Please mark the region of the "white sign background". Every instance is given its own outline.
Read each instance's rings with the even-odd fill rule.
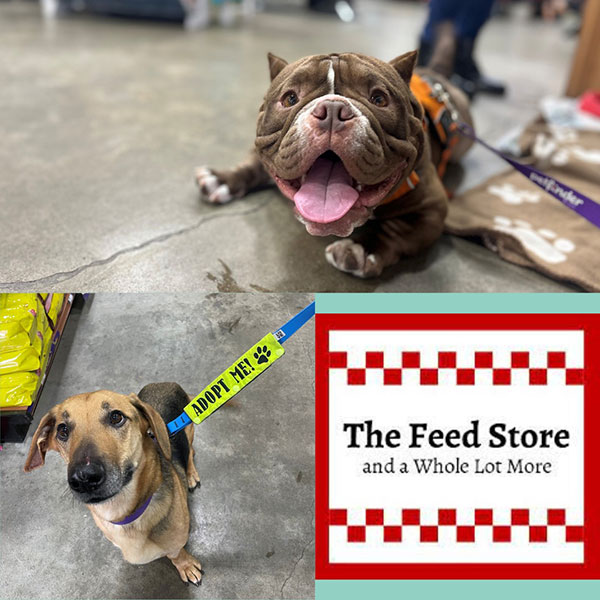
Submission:
[[[565,385],[565,369],[549,369],[547,385],[529,385],[529,369],[512,369],[512,385],[493,385],[491,369],[476,369],[474,385],[456,385],[456,369],[440,369],[438,385],[420,385],[419,369],[403,369],[401,385],[383,385],[383,368],[366,369],[366,385],[348,385],[346,368],[329,370],[329,507],[348,510],[348,525],[365,525],[365,509],[384,509],[385,525],[401,525],[401,509],[421,509],[421,525],[438,525],[437,509],[457,509],[457,525],[473,525],[475,509],[494,509],[494,525],[511,525],[511,509],[530,509],[530,525],[546,525],[547,508],[566,509],[567,526],[583,524],[583,385]],[[474,352],[493,352],[495,368],[511,368],[511,351],[529,352],[531,368],[547,368],[547,352],[566,352],[566,368],[583,368],[583,333],[573,331],[334,331],[330,332],[329,352],[347,352],[349,368],[365,368],[365,352],[383,351],[385,368],[400,368],[402,352],[420,351],[421,368],[438,368],[438,352],[457,352],[457,368],[474,368]],[[419,538],[419,527],[404,526],[402,543],[384,543],[382,526],[367,526],[365,543],[348,543],[346,527],[333,525],[330,530],[330,562],[335,563],[574,563],[583,562],[583,543],[565,543],[565,527],[549,526],[547,543],[530,543],[528,526],[513,526],[511,543],[492,543],[492,527],[476,526],[474,543],[457,543],[454,526],[440,526],[437,543],[422,543]],[[474,461],[502,461],[505,469],[508,458],[552,463],[551,474],[417,474],[413,459],[435,457],[442,461],[467,460],[473,472]],[[488,427],[495,423],[507,423],[507,428],[569,430],[569,448],[488,448]],[[430,429],[470,429],[472,420],[479,420],[481,448],[431,448],[425,441],[420,448],[409,448],[411,423],[428,423]],[[348,449],[349,433],[342,430],[345,423],[360,423],[370,419],[377,429],[399,429],[402,433],[400,448]],[[364,462],[386,462],[393,456],[396,468],[402,460],[409,464],[409,474],[364,474]]]

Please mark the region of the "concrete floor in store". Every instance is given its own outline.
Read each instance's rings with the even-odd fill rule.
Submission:
[[[363,281],[336,271],[324,261],[324,249],[330,240],[309,236],[293,216],[288,203],[274,188],[220,208],[200,203],[193,176],[196,165],[231,166],[244,158],[253,141],[257,110],[268,84],[267,50],[291,60],[307,54],[353,50],[389,59],[414,47],[427,10],[422,2],[358,0],[358,21],[346,25],[332,17],[311,15],[301,9],[302,0],[279,3],[288,7],[263,13],[242,27],[186,32],[178,25],[77,15],[49,22],[42,20],[35,2],[0,3],[0,69],[3,74],[0,115],[3,142],[0,146],[0,290],[33,290],[142,291],[146,290],[269,291],[562,291],[570,288],[526,269],[507,264],[477,243],[446,236],[425,256],[403,262],[376,280]],[[479,42],[478,53],[483,70],[509,83],[507,98],[478,97],[473,109],[480,134],[492,143],[512,127],[526,123],[535,115],[540,97],[563,92],[576,41],[565,37],[558,23],[530,22],[521,9],[510,19],[496,18],[487,25]],[[484,149],[476,148],[464,159],[464,190],[507,167]]]
[[[286,343],[287,354],[234,399],[197,427],[194,442],[196,462],[203,485],[189,498],[192,526],[187,549],[201,560],[205,573],[202,587],[184,586],[168,558],[137,567],[124,561],[119,550],[103,537],[86,508],[70,496],[63,460],[54,452],[48,452],[45,466],[28,474],[22,471],[31,436],[45,412],[68,396],[97,389],[110,389],[126,393],[136,392],[149,381],[178,381],[190,394],[199,391],[249,347],[312,300],[307,294],[162,294],[124,295],[102,294],[72,313],[25,444],[5,444],[0,454],[0,597],[6,600],[37,598],[313,598],[314,592],[314,430],[313,323],[308,324]]]

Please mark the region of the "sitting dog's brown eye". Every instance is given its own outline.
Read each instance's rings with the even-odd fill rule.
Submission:
[[[389,102],[386,94],[380,90],[376,90],[371,94],[370,98],[370,102],[375,105],[379,107],[383,107],[387,106]]]
[[[299,100],[295,92],[291,91],[286,93],[283,97],[281,101],[281,104],[285,107],[291,107],[298,103]]]
[[[109,422],[112,426],[117,427],[119,427],[123,425],[126,419],[124,415],[119,411],[115,410],[110,413],[109,418]]]
[[[69,431],[68,426],[64,423],[62,423],[58,425],[57,430],[57,438],[61,441],[65,441],[67,440],[69,435]]]

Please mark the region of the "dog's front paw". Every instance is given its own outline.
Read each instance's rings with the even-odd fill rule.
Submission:
[[[229,202],[234,199],[234,195],[230,189],[229,185],[222,180],[216,173],[206,167],[203,166],[196,169],[196,181],[199,188],[202,199],[213,204],[224,204]]]
[[[368,254],[363,246],[349,239],[343,239],[330,244],[325,251],[326,259],[331,265],[340,270],[358,277],[365,278],[372,278],[380,275],[383,269],[382,259],[377,254]]]
[[[201,585],[203,572],[200,562],[183,548],[175,558],[169,557],[179,574],[182,581],[186,584],[191,583],[196,586]]]
[[[187,475],[188,491],[193,493],[200,485],[200,477],[192,463],[192,469],[188,468]]]

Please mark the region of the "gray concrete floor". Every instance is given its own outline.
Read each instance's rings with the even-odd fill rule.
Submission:
[[[329,240],[309,237],[277,190],[268,190],[221,208],[200,204],[193,180],[193,167],[206,163],[220,168],[243,159],[252,143],[257,110],[268,81],[265,54],[269,50],[291,60],[310,53],[353,50],[389,59],[414,47],[425,16],[424,4],[373,0],[358,1],[359,20],[347,26],[329,17],[310,16],[297,9],[265,13],[244,27],[189,33],[174,25],[79,16],[44,23],[34,3],[10,2],[0,4],[0,70],[3,75],[0,120],[3,142],[0,147],[0,289],[144,291],[163,290],[254,291],[561,291],[569,288],[530,271],[508,265],[474,242],[444,237],[428,256],[402,263],[379,280],[364,282],[338,272],[324,262],[323,251]],[[563,91],[575,42],[564,37],[558,24],[531,23],[520,12],[511,19],[495,19],[486,26],[479,43],[479,55],[484,71],[508,81],[511,90],[506,98],[479,98],[473,108],[480,134],[491,141],[535,115],[539,97]],[[465,160],[464,190],[505,168],[500,160],[477,148]]]
[[[46,410],[72,394],[104,388],[130,393],[153,381],[177,381],[190,393],[199,390],[267,332],[278,327],[312,299],[306,294],[113,295],[104,293],[72,315],[25,444],[6,444],[0,454],[0,578],[2,599],[51,598],[306,598],[314,597],[314,406],[313,351],[314,326],[311,322],[286,344],[286,355],[240,394],[197,428],[194,443],[202,487],[189,497],[193,526],[187,548],[201,560],[206,573],[201,588],[183,586],[168,558],[141,566],[130,565],[96,527],[87,509],[73,500],[67,486],[65,465],[55,452],[48,453],[45,467],[25,475],[22,469],[31,435]]]

